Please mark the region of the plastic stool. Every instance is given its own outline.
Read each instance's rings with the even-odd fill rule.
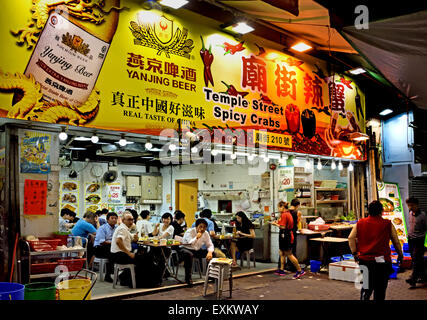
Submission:
[[[99,269],[100,281],[104,281],[105,276],[106,272],[106,264],[108,263],[108,259],[104,258],[96,258],[95,256],[94,263],[99,263]],[[92,265],[92,269],[93,271],[93,267]]]
[[[247,267],[250,268],[250,257],[252,254],[253,260],[254,268],[256,268],[255,255],[255,253],[254,249],[250,249],[250,250],[245,251],[241,253],[240,258],[241,266],[243,266],[243,256],[246,255]]]
[[[193,257],[193,272],[195,272],[197,268],[197,270],[200,278],[203,278],[203,274],[204,276],[206,272],[206,258],[201,258]],[[201,259],[202,264],[201,266],[200,261]]]
[[[178,252],[175,250],[171,250],[171,253],[169,257],[168,262],[169,266],[172,268],[172,272],[177,275],[178,271],[174,269],[176,268],[177,270],[179,266],[179,259]],[[175,260],[177,264],[175,267],[174,262],[173,256],[177,257],[176,258]]]
[[[193,257],[193,268],[192,272],[194,273],[194,272],[198,271],[200,279],[201,277],[202,279],[204,274],[205,276],[206,271],[206,258],[201,258]],[[176,266],[176,269],[174,270],[175,276],[176,277],[178,276],[179,266],[180,265],[179,262]],[[203,260],[202,261],[202,265],[201,266],[200,261],[199,259]],[[171,255],[172,257],[172,254]]]
[[[206,296],[209,278],[215,279],[215,292],[218,300],[220,299],[222,294],[223,288],[223,281],[229,279],[229,294],[230,292],[229,298],[233,297],[232,296],[232,269],[230,265],[221,263],[209,263],[205,277],[204,290],[203,296]]]
[[[113,284],[113,288],[115,288],[118,278],[118,273],[120,270],[129,269],[130,269],[132,281],[132,285],[134,289],[136,288],[135,271],[135,265],[133,264],[115,264],[114,267],[114,273]]]

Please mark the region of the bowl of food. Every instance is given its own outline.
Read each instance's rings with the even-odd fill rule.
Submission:
[[[394,225],[398,226],[402,225],[403,221],[402,223],[402,219],[397,217],[398,218],[394,218],[393,221]]]
[[[392,201],[388,199],[384,198],[380,198],[379,200],[380,202],[383,206],[384,212],[393,212],[394,210],[394,205]]]

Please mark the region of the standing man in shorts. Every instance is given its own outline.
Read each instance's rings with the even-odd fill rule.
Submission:
[[[278,208],[281,215],[277,222],[272,222],[272,224],[280,228],[279,235],[279,242],[280,264],[280,268],[275,273],[281,276],[287,275],[284,270],[285,262],[286,258],[290,260],[297,270],[295,275],[293,277],[295,280],[301,277],[306,273],[301,268],[297,259],[292,252],[292,244],[294,240],[292,229],[293,229],[293,219],[288,209],[288,202],[280,201],[278,205]]]

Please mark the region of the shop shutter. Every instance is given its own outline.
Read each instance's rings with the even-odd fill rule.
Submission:
[[[417,198],[419,202],[420,209],[426,212],[427,212],[427,178],[423,177],[416,177],[418,178],[414,178],[410,179],[409,184],[409,192],[410,196]],[[403,203],[406,199],[402,199]]]

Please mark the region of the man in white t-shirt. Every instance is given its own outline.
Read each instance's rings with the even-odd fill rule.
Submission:
[[[200,258],[206,258],[208,261],[212,259],[214,254],[214,246],[212,242],[209,233],[205,230],[207,230],[207,223],[205,219],[201,218],[201,219],[196,220],[195,227],[188,229],[185,233],[183,239],[183,244],[184,244],[180,250],[180,254],[184,260],[185,276],[185,280],[188,285],[192,286],[192,278],[191,280],[192,269],[193,257]],[[206,246],[207,250],[202,248],[203,245]]]
[[[138,234],[131,235],[130,230],[133,224],[133,217],[131,213],[125,212],[122,218],[122,223],[118,226],[114,232],[112,239],[111,246],[111,251],[114,262],[120,264],[127,264],[134,263],[135,253],[132,252],[132,242],[138,242]]]
[[[147,236],[151,237],[154,229],[153,224],[149,221],[150,219],[150,211],[146,210],[142,210],[140,214],[141,219],[143,220],[138,220],[136,223],[137,230],[142,238],[142,236]]]
[[[125,211],[122,217],[122,223],[118,226],[114,232],[111,243],[111,257],[113,262],[119,264],[137,264],[137,259],[134,257],[136,256],[134,252],[132,252],[132,242],[138,242],[138,235],[137,233],[133,235],[130,233],[130,229],[134,223],[134,219],[131,213],[127,211]],[[131,286],[131,281],[129,269],[125,269],[119,277],[121,286]]]

